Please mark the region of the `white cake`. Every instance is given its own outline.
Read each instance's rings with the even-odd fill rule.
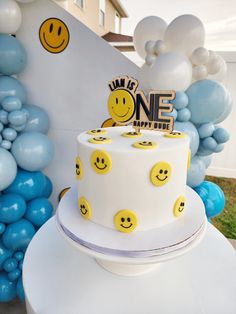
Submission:
[[[134,128],[125,126],[100,129],[88,131],[80,134],[77,139],[78,149],[76,168],[78,183],[78,211],[83,217],[108,228],[117,229],[122,232],[141,231],[160,227],[171,223],[181,218],[184,213],[187,167],[190,158],[189,153],[189,139],[187,135],[180,133],[167,134],[155,131],[141,130],[141,135],[133,136],[127,133],[134,132]]]

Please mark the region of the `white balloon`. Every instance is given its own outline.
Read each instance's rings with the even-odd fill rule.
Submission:
[[[182,91],[186,90],[191,83],[192,77],[192,66],[188,59],[184,56],[177,53],[172,52],[168,52],[160,55],[155,61],[148,72],[148,81],[151,89],[156,90],[174,90],[178,91],[182,90]]]
[[[209,52],[206,48],[202,47],[198,47],[200,48],[195,49],[192,54],[191,58],[190,58],[192,63],[195,65],[202,65],[207,63],[209,58]]]
[[[147,93],[150,91],[150,86],[148,80],[149,75],[148,74],[150,70],[150,66],[148,66],[145,62],[140,69],[140,72],[139,70],[138,76],[139,84],[142,90]]]
[[[16,32],[19,28],[21,24],[22,20],[22,16],[20,8],[18,4],[13,0],[0,0],[0,33],[9,34],[15,34]]]
[[[150,66],[151,65],[155,62],[156,58],[156,56],[152,54],[148,54],[145,59],[146,64]]]
[[[207,69],[205,65],[199,65],[194,67],[193,68],[193,78],[196,80],[201,80],[206,78],[208,74]]]
[[[155,41],[150,40],[146,42],[145,46],[145,50],[147,54],[153,54],[154,52]]]
[[[148,16],[141,20],[137,25],[134,31],[134,33],[133,40],[135,49],[141,58],[145,59],[146,54],[145,51],[145,46],[146,42],[150,40],[154,40],[155,41],[159,39],[163,39],[164,33],[166,29],[167,25],[165,21],[159,17],[155,16]]]
[[[196,17],[192,15],[181,15],[172,21],[167,28],[164,37],[164,41],[167,46],[168,51],[175,51],[183,53],[190,56],[195,49],[199,47],[203,47],[205,39],[205,30],[202,22]]]
[[[157,40],[154,47],[154,53],[158,55],[166,52],[166,47],[165,43],[161,40]]]
[[[226,78],[227,74],[227,65],[225,61],[222,57],[218,55],[218,57],[220,61],[220,69],[216,74],[212,75],[208,75],[208,77],[209,79],[221,82],[224,82]]]
[[[219,57],[219,56],[214,57],[216,58],[211,58],[208,63],[207,65],[207,69],[209,74],[215,74],[220,71],[221,65],[221,61]]]

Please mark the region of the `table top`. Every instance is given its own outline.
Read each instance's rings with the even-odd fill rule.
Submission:
[[[49,314],[53,313],[62,314],[122,314],[175,314],[180,313],[203,314],[236,314],[236,300],[235,296],[236,286],[236,254],[232,246],[222,234],[209,223],[205,238],[196,248],[182,256],[161,264],[153,271],[147,274],[135,277],[118,276],[108,272],[99,266],[94,259],[82,253],[63,238],[56,227],[54,216],[38,232],[31,242],[26,253],[23,269],[23,279],[29,313]]]

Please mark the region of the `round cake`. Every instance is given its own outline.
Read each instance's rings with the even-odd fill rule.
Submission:
[[[89,219],[94,223],[126,233],[148,230],[169,224],[179,219],[184,215],[187,172],[188,165],[190,160],[189,139],[186,134],[179,132],[165,133],[147,130],[136,132],[132,127],[126,126],[91,130],[80,134],[77,138],[78,152],[76,160],[76,176],[78,180],[78,211],[85,219]]]

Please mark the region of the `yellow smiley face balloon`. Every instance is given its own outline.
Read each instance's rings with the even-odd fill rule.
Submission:
[[[174,209],[173,212],[175,217],[179,217],[184,211],[186,200],[187,199],[183,196],[180,196],[176,201],[174,205]]]
[[[42,45],[48,52],[53,53],[59,53],[63,51],[67,46],[69,42],[69,37],[70,37],[68,28],[64,22],[57,18],[49,18],[42,23],[40,28],[39,31],[39,35],[40,41]]]
[[[77,157],[76,160],[76,179],[77,179],[81,180],[83,176],[83,170],[82,163],[79,157]]]
[[[92,215],[92,210],[90,205],[86,199],[87,198],[81,197],[78,202],[78,206],[80,210],[81,215],[86,219],[91,219]]]
[[[138,223],[136,215],[133,211],[129,210],[121,210],[115,215],[114,220],[115,227],[121,232],[125,233],[129,233],[133,231],[137,226]]]
[[[109,154],[105,151],[99,150],[97,150],[92,153],[90,161],[91,163],[91,165],[94,171],[99,174],[106,174],[111,170],[112,166],[112,161]]]
[[[110,95],[108,101],[108,110],[110,115],[113,119],[115,121],[119,123],[124,124],[129,121],[133,117],[135,110],[135,104],[133,96],[127,91],[122,89],[120,89],[113,91]]]
[[[158,187],[167,184],[170,179],[172,172],[171,165],[167,162],[165,162],[161,161],[154,165],[150,173],[150,179],[153,185],[158,186]]]

